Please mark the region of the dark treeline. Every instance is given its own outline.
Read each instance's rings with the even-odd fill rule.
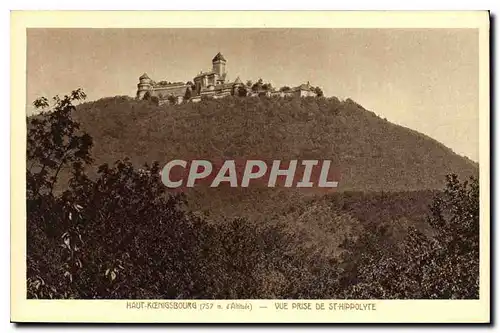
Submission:
[[[312,246],[301,231],[291,232],[286,220],[277,220],[256,224],[243,218],[237,218],[210,223],[186,210],[185,197],[181,195],[170,195],[159,179],[160,165],[156,162],[138,169],[127,159],[94,167],[91,154],[93,141],[72,117],[75,102],[86,97],[80,89],[63,98],[56,98],[51,108],[46,99],[39,99],[33,104],[44,111],[38,116],[28,118],[27,175],[27,298],[193,299],[228,298],[407,298],[479,298],[479,192],[477,179],[461,182],[455,174],[447,176],[443,191],[425,193],[433,198],[425,217],[425,228],[409,224],[400,232],[394,231],[394,215],[390,217],[380,205],[393,205],[392,210],[402,212],[411,218],[412,193],[339,193],[325,198],[338,226],[350,214],[351,218],[364,222],[362,232],[343,236],[340,255],[327,256]],[[68,173],[67,184],[59,191],[54,190],[63,169]],[[310,206],[300,206],[296,210],[307,210]]]

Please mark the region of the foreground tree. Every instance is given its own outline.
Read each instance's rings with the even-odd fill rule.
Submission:
[[[345,288],[342,293],[343,297],[352,298],[438,299],[477,299],[479,295],[479,187],[477,178],[472,178],[468,181],[460,182],[455,174],[446,176],[446,189],[436,196],[431,206],[428,221],[433,228],[431,237],[413,227],[409,229],[403,244],[388,241],[390,238],[386,228],[380,227],[369,233],[352,247],[350,253],[352,262],[349,273],[345,278]]]
[[[60,180],[61,171],[76,166],[80,168],[92,161],[90,150],[92,146],[92,139],[88,134],[79,132],[79,124],[73,120],[72,114],[75,109],[74,103],[85,99],[86,94],[79,88],[63,98],[54,97],[52,107],[47,98],[38,98],[33,104],[38,112],[35,116],[28,118],[27,145],[27,168],[26,173],[27,189],[27,209],[28,231],[27,236],[28,254],[27,258],[28,264],[29,287],[41,287],[45,285],[44,279],[40,276],[60,275],[52,270],[54,266],[49,263],[53,260],[61,262],[57,269],[62,269],[62,254],[52,241],[55,237],[60,237],[64,234],[59,232],[61,216],[67,216],[68,205],[62,201],[60,197],[54,194],[55,187]],[[54,289],[62,287],[58,284],[50,286],[52,289],[41,289],[41,296],[50,296]],[[67,242],[65,237],[62,242]]]
[[[36,99],[33,104],[39,113],[35,116],[28,119],[27,148],[27,161],[28,165],[27,176],[28,190],[27,194],[28,198],[34,200],[42,193],[52,193],[61,171],[75,162],[88,163],[92,161],[90,150],[92,146],[92,139],[88,134],[79,132],[79,124],[73,120],[72,113],[75,109],[73,103],[87,98],[83,90],[79,89],[61,98],[57,96],[53,98],[54,106],[50,109],[49,101],[45,98]]]

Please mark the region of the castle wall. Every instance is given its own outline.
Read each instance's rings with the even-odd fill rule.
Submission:
[[[316,95],[316,93],[312,91],[306,90],[300,90],[300,97],[315,97]]]
[[[146,91],[144,90],[138,90],[136,98],[137,97],[139,99],[143,99],[145,95]]]
[[[156,96],[160,98],[168,98],[168,96],[172,95],[176,97],[180,96],[184,97],[185,94],[188,87],[188,85],[175,85],[177,86],[172,86],[154,87],[152,93],[153,96]]]

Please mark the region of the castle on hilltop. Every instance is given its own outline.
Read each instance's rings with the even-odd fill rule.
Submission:
[[[278,90],[260,80],[255,83],[248,82],[245,85],[238,76],[232,83],[227,80],[226,64],[227,62],[223,55],[219,52],[212,60],[212,69],[206,72],[200,71],[200,73],[193,78],[193,81],[183,82],[169,82],[165,81],[155,82],[145,73],[139,77],[139,82],[137,86],[137,99],[156,99],[159,104],[171,103],[172,104],[178,104],[184,101],[197,102],[203,97],[222,98],[228,96],[278,96],[282,97],[289,96],[294,96],[301,97],[322,95],[321,89],[317,87],[312,87],[309,83],[301,85],[295,88],[283,87]]]

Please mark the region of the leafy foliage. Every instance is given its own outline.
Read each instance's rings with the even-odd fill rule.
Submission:
[[[348,286],[342,293],[345,298],[358,297],[369,299],[379,298],[414,299],[467,299],[479,297],[479,187],[477,178],[471,178],[471,182],[460,182],[455,174],[447,176],[447,188],[435,197],[431,205],[428,219],[434,233],[430,237],[414,227],[410,227],[404,240],[399,244],[391,240],[385,227],[376,228],[361,239],[349,253],[360,253],[351,263],[352,268]]]
[[[167,99],[170,102],[168,103],[175,104],[177,102],[177,98],[173,95],[169,95]]]
[[[188,101],[192,96],[192,89],[191,84],[186,90],[184,97],[183,97],[185,101]]]
[[[244,86],[239,86],[237,89],[236,95],[240,97],[246,97],[248,93],[247,88]]]
[[[260,78],[258,81],[251,85],[251,90],[254,92],[262,92],[271,91],[273,88],[271,83],[264,83],[263,79]]]
[[[209,221],[189,209],[186,196],[168,193],[160,180],[160,164],[156,162],[139,166],[127,158],[101,165],[94,171],[90,154],[92,143],[90,135],[81,132],[79,123],[73,120],[74,104],[86,97],[80,89],[61,99],[57,97],[49,111],[48,99],[39,99],[33,104],[43,110],[40,115],[28,119],[27,216],[27,289],[29,298],[125,298],[129,299],[168,298],[478,298],[479,201],[477,180],[462,184],[455,175],[448,176],[446,189],[442,192],[373,193],[345,192],[326,196],[320,199],[291,201],[283,210],[265,211],[260,221],[235,216]],[[251,102],[231,98],[225,101],[237,109],[242,106],[253,108],[256,123],[260,121],[263,104],[295,106],[295,112],[302,112],[295,101],[257,99]],[[208,110],[207,118],[217,116],[219,101],[201,101],[198,106],[175,106],[186,111]],[[140,108],[130,115],[138,122],[142,115],[154,116],[160,108],[148,102],[139,102]],[[342,107],[339,100],[315,102],[319,110],[338,116],[337,110]],[[132,99],[123,97],[99,101],[109,110],[132,103]],[[127,129],[118,116],[114,121],[119,131]],[[431,194],[436,195],[428,212],[425,207]],[[59,191],[55,191],[55,182],[60,184]]]
[[[59,174],[63,168],[76,161],[87,163],[91,162],[90,151],[92,144],[92,138],[86,133],[79,133],[80,125],[72,119],[72,113],[75,108],[72,103],[86,98],[85,93],[81,89],[73,91],[70,95],[66,95],[62,99],[58,96],[54,97],[54,112],[48,112],[49,102],[45,97],[35,100],[33,104],[40,112],[38,116],[28,119],[27,148],[27,159],[29,163],[27,170],[27,199],[37,199],[41,193],[52,193]]]
[[[324,95],[323,91],[320,87],[316,87],[313,89],[317,96],[318,97],[323,97]]]

